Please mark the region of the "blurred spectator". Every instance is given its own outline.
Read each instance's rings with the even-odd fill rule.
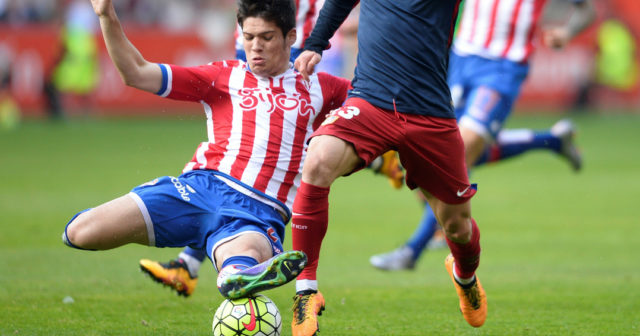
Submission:
[[[9,53],[9,49],[2,45],[0,45],[0,128],[5,129],[12,129],[16,127],[20,119],[20,110],[18,105],[13,98],[11,91],[11,56]]]
[[[135,21],[135,24],[149,25],[158,25],[171,30],[179,30],[190,29],[198,25],[199,17],[209,14],[207,10],[213,8],[233,15],[234,0],[218,0],[214,1],[206,0],[120,0],[113,4],[122,15],[121,21]],[[64,13],[64,9],[68,7],[68,0],[0,0],[0,22],[12,25],[23,25],[29,23],[50,23],[58,19],[59,13]]]
[[[622,94],[630,92],[637,88],[639,76],[636,39],[627,25],[620,19],[607,10],[605,19],[600,24],[597,31],[597,50],[594,67],[594,71],[589,81],[580,88],[574,105],[574,111],[581,111],[594,104],[594,100],[601,100],[607,97],[595,97],[600,96]]]
[[[636,53],[636,44],[635,39],[630,31],[622,21],[614,18],[610,18],[603,22],[599,28],[597,40],[598,44],[598,53],[596,59],[596,81],[601,84],[615,89],[626,90],[631,88],[637,83],[638,77],[638,65],[635,57]]]
[[[86,0],[66,0],[67,5],[64,24],[61,31],[61,49],[59,57],[52,70],[46,77],[44,87],[50,117],[54,119],[60,119],[64,117],[65,111],[65,96],[71,96],[77,98],[85,114],[89,112],[90,106],[90,95],[95,88],[98,80],[99,71],[98,67],[97,46],[94,35],[97,30],[98,23],[90,2]]]
[[[0,0],[0,22],[7,23],[13,25],[22,25],[27,23],[42,22],[48,22],[54,19],[58,3],[52,0],[45,1],[41,0]]]

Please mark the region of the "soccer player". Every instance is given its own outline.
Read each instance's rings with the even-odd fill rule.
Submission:
[[[179,253],[177,258],[166,263],[162,263],[147,259],[140,260],[140,269],[156,281],[164,284],[175,291],[180,295],[187,297],[191,295],[197,286],[198,276],[199,270],[207,255],[205,250],[188,247]],[[316,14],[316,0],[301,0],[296,8],[295,24],[296,32],[295,41],[291,47],[290,60],[292,63],[302,50],[301,47],[305,39],[309,36]],[[246,53],[244,49],[244,41],[242,27],[238,24],[235,34],[236,59],[246,62]]]
[[[207,255],[204,250],[188,247],[179,253],[176,259],[163,263],[147,259],[140,260],[140,268],[154,280],[164,284],[184,297],[191,296],[197,285],[199,269]],[[291,48],[290,59],[292,63],[301,52],[304,41],[309,35],[314,23],[316,15],[316,0],[303,0],[297,2],[296,13],[296,38]],[[395,153],[390,151],[375,159],[368,168],[372,169],[374,173],[385,175],[394,188],[401,188],[404,178],[404,174]],[[236,58],[246,62],[246,55],[243,45],[243,33],[239,25],[236,34]]]
[[[306,140],[330,110],[340,106],[344,101],[349,84],[347,80],[321,73],[305,82],[289,61],[290,49],[296,38],[295,19],[295,6],[292,0],[241,0],[236,18],[243,29],[244,40],[243,45],[248,61],[222,61],[194,67],[186,67],[148,62],[126,37],[110,0],[92,0],[94,10],[98,16],[109,55],[127,85],[168,98],[202,103],[206,115],[208,139],[199,145],[192,159],[178,177],[164,176],[135,187],[130,193],[98,206],[78,213],[68,223],[63,234],[63,242],[69,246],[89,250],[106,250],[130,243],[161,247],[191,247],[205,250],[219,274],[218,287],[222,295],[229,298],[240,297],[281,285],[293,279],[306,265],[306,256],[297,250],[281,253],[285,226],[291,216],[291,206],[300,183],[302,163],[306,156]]]
[[[546,1],[538,0],[527,2],[512,0],[496,0],[492,1],[466,0],[458,32],[451,53],[448,80],[460,129],[465,145],[467,166],[472,167],[513,157],[535,149],[545,149],[558,154],[567,159],[573,169],[577,172],[581,167],[581,157],[573,142],[574,126],[569,120],[561,120],[548,130],[542,131],[502,129],[519,94],[521,86],[529,71],[529,59],[534,47],[534,33],[538,28],[538,23]],[[385,270],[396,270],[413,269],[417,260],[438,228],[437,220],[430,206],[426,204],[421,222],[412,236],[405,244],[390,252],[372,256],[370,262],[374,267]],[[544,44],[553,48],[561,48],[593,22],[595,14],[591,0],[570,0],[574,5],[574,11],[564,25],[543,31]]]
[[[469,183],[464,156],[464,146],[456,121],[446,80],[449,48],[459,1],[422,0],[415,1],[373,0],[361,2],[358,37],[358,58],[351,90],[344,106],[332,112],[310,139],[307,159],[303,167],[301,184],[293,204],[292,237],[293,249],[304,251],[308,258],[308,265],[297,278],[292,327],[292,335],[314,335],[318,330],[317,316],[324,307],[324,298],[318,290],[317,271],[321,244],[328,227],[328,197],[331,184],[340,176],[347,175],[364,167],[376,157],[389,150],[396,150],[406,171],[406,184],[412,189],[419,188],[425,196],[443,227],[451,253],[445,260],[445,265],[457,292],[463,316],[473,327],[480,327],[486,319],[487,309],[486,295],[475,273],[480,259],[479,229],[471,215],[470,199],[475,193],[475,186]],[[295,66],[305,78],[311,75],[330,39],[358,1],[354,0],[327,0],[320,13],[316,26],[306,41],[303,53],[296,59]]]

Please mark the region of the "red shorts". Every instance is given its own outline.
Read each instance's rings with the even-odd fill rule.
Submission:
[[[341,108],[333,110],[321,126],[312,136],[329,135],[337,137],[352,144],[357,154],[364,162],[357,170],[367,166],[377,157],[389,150],[396,150],[406,171],[406,182],[409,188],[414,189],[420,187],[445,203],[452,204],[464,203],[472,197],[476,191],[469,183],[464,155],[464,145],[455,119],[443,118],[412,114],[402,114],[376,107],[361,98],[349,98]]]

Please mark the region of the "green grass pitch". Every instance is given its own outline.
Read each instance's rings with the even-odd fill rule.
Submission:
[[[394,248],[408,237],[421,215],[421,207],[412,191],[391,189],[385,179],[364,171],[340,180],[332,187],[329,230],[323,245],[318,281],[327,301],[327,309],[320,319],[322,335],[640,335],[640,116],[584,116],[574,118],[579,128],[578,141],[585,157],[584,170],[575,175],[564,161],[546,152],[530,153],[517,159],[475,170],[471,179],[479,184],[479,192],[473,200],[473,213],[481,228],[483,253],[478,274],[488,294],[489,314],[485,325],[478,330],[467,326],[458,310],[455,292],[443,266],[446,250],[430,251],[424,255],[413,272],[386,273],[375,270],[367,263],[370,255]],[[146,278],[138,269],[139,258],[167,260],[177,255],[179,249],[159,249],[132,245],[110,251],[92,252],[79,251],[63,246],[60,237],[67,220],[78,211],[122,195],[135,186],[159,176],[179,174],[200,141],[206,138],[205,124],[200,114],[181,118],[81,120],[59,123],[29,120],[13,131],[0,131],[0,335],[203,335],[210,332],[212,316],[222,299],[215,286],[215,272],[208,261],[202,268],[199,284],[193,296],[185,300]],[[266,293],[278,305],[283,317],[283,335],[290,335],[292,283]],[[555,117],[518,116],[508,126],[545,128],[555,122]],[[73,303],[63,303],[64,297],[73,297]],[[290,236],[284,246],[290,249]]]

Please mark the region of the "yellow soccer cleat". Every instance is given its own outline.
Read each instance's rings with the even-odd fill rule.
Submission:
[[[388,179],[393,188],[397,189],[401,188],[404,182],[404,171],[397,156],[397,152],[393,151],[389,151],[380,156],[381,162],[378,167],[373,171],[377,174],[381,174],[385,175]]]
[[[149,275],[152,279],[169,287],[177,292],[177,294],[187,297],[192,294],[195,289],[198,280],[197,276],[192,277],[187,268],[186,264],[180,259],[172,260],[168,263],[161,263],[143,258],[140,262],[140,266],[141,270]]]
[[[319,334],[319,328],[317,316],[321,315],[323,310],[325,309],[325,301],[321,293],[319,292],[309,290],[309,291],[299,291],[294,298],[293,311],[293,320],[291,325],[292,329],[292,336],[314,336]]]
[[[465,320],[473,327],[481,327],[485,322],[487,314],[487,301],[485,292],[477,276],[473,284],[463,287],[454,279],[453,270],[454,258],[450,253],[445,260],[445,266],[453,282],[459,297],[459,306]]]

